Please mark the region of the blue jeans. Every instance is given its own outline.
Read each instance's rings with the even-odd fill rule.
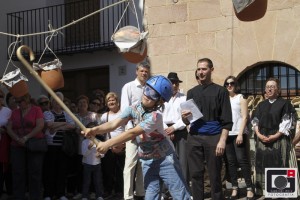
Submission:
[[[145,196],[145,200],[160,200],[160,180],[162,180],[167,188],[171,194],[174,200],[186,200],[190,199],[190,194],[182,173],[179,162],[174,152],[169,155],[165,157],[158,159],[151,159],[147,160],[141,159],[142,168],[143,172],[144,180],[144,185],[146,193]]]

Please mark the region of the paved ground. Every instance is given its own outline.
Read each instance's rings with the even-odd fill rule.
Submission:
[[[239,183],[240,192],[240,196],[239,200],[244,200],[246,199],[246,195],[247,191],[246,190],[246,186],[242,178],[241,180],[240,178]],[[232,184],[228,183],[226,185],[227,191],[226,189],[225,196],[227,196],[228,197],[231,193],[231,185]],[[13,199],[9,196],[5,194],[0,198],[0,200],[11,200]],[[123,198],[121,197],[112,197],[108,198],[105,198],[105,200],[123,200]],[[257,200],[262,200],[264,199],[262,196],[261,198],[257,198]],[[211,198],[205,198],[205,200],[211,200]],[[91,200],[93,200],[96,198],[92,197]],[[72,200],[71,196],[69,199]],[[80,198],[79,200],[81,200]]]

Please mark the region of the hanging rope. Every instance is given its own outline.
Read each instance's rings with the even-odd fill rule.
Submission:
[[[18,35],[17,34],[16,41],[11,43],[8,48],[9,61],[8,62],[6,66],[5,70],[3,74],[3,76],[5,75],[10,63],[13,64],[14,67],[17,68],[19,68],[13,63],[12,58],[13,54],[15,51],[16,45],[22,41],[18,39],[20,39]],[[13,48],[12,51],[10,51],[12,46],[13,44]]]
[[[136,19],[139,32],[141,32],[141,30],[139,24],[139,19],[137,13],[136,7],[134,1],[135,0],[130,0],[125,8],[123,14],[122,12],[122,16],[121,16],[115,29],[113,35],[115,34],[121,22],[122,21],[125,14],[130,4],[130,2],[132,2],[134,9],[133,13],[135,14]]]
[[[139,24],[139,19],[137,13],[136,7],[134,1],[135,0],[132,0],[134,8],[134,12],[136,17],[137,23],[138,28],[141,33],[141,30]]]
[[[63,33],[54,29],[53,29],[51,24],[49,24],[49,29],[52,30],[52,34],[47,36],[45,39],[45,47],[37,63],[38,64],[39,64],[41,60],[47,49],[59,60],[59,59],[53,51],[49,46],[49,44],[53,36],[57,36],[59,32],[60,33],[63,35]]]
[[[128,8],[129,4],[129,1],[127,5],[125,8],[123,14],[122,12],[122,16],[121,16],[115,29],[113,35],[115,34],[124,16]]]

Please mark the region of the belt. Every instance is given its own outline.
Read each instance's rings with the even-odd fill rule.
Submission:
[[[166,125],[168,126],[169,127],[175,124],[176,123],[170,123]]]

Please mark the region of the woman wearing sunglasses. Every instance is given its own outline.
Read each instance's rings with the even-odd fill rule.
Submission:
[[[232,193],[229,199],[238,199],[239,197],[238,185],[237,178],[238,180],[237,174],[238,166],[240,166],[242,171],[243,176],[245,180],[247,188],[247,199],[254,199],[253,185],[251,178],[251,167],[250,160],[248,156],[249,149],[249,139],[246,133],[247,128],[246,127],[248,119],[248,114],[247,101],[240,92],[240,88],[237,81],[236,77],[232,76],[228,76],[224,82],[224,87],[226,87],[229,93],[231,105],[233,125],[226,142],[226,154],[228,165],[228,169],[231,180],[232,186]]]
[[[84,134],[89,137],[98,134],[103,134],[113,130],[121,125],[126,125],[129,120],[134,120],[135,127],[126,131],[121,134],[102,143],[103,142],[98,143],[97,150],[101,153],[107,152],[111,147],[116,146],[132,139],[136,138],[138,145],[138,155],[141,162],[144,179],[144,186],[146,191],[145,200],[156,200],[160,199],[160,181],[162,180],[170,192],[174,200],[185,200],[190,199],[190,195],[187,189],[180,166],[179,162],[170,141],[165,133],[163,125],[162,115],[159,110],[163,107],[164,102],[169,101],[172,95],[172,84],[168,79],[163,76],[154,76],[147,81],[143,93],[141,102],[126,108],[119,118],[115,119],[97,127],[85,130]]]

